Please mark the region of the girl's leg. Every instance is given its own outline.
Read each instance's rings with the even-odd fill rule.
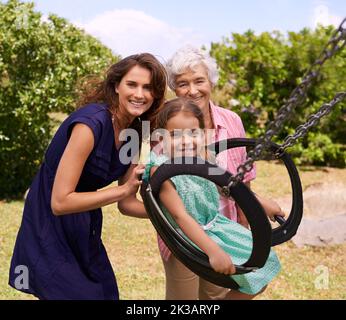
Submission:
[[[257,295],[252,295],[246,294],[236,290],[230,290],[227,294],[225,298],[225,300],[251,300]]]
[[[201,278],[199,278],[199,299],[202,300],[224,300],[230,290],[230,289],[218,286]]]
[[[261,291],[256,294],[252,295],[243,293],[239,291],[235,290],[230,290],[227,295],[226,294],[225,300],[251,300],[255,298],[258,295],[264,292],[267,287],[266,285]]]
[[[166,300],[198,300],[198,276],[196,275],[182,264],[179,260],[175,258],[173,253],[167,261],[163,261],[166,277]]]

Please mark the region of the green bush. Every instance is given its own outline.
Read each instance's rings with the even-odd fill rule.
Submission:
[[[230,38],[225,38],[219,43],[212,43],[210,52],[216,59],[221,71],[221,79],[214,95],[219,104],[240,114],[247,132],[252,137],[258,137],[263,134],[268,123],[274,119],[278,110],[288,98],[293,89],[300,83],[302,77],[319,55],[334,31],[333,27],[320,27],[315,30],[304,29],[298,33],[290,32],[285,36],[278,32],[269,33],[267,32],[257,35],[252,31],[248,31],[243,34],[233,33]],[[345,167],[346,128],[345,119],[345,110],[346,104],[344,100],[317,127],[312,129],[310,134],[293,149],[292,153],[297,163],[340,166]],[[297,108],[289,120],[274,141],[280,143],[295,128],[306,121],[309,114],[316,112],[323,103],[330,101],[336,92],[345,91],[346,67],[346,49],[324,64],[320,75],[308,92],[305,103]],[[233,103],[238,100],[238,104]]]
[[[307,138],[303,139],[302,143],[293,147],[289,152],[294,156],[296,164],[312,164],[316,165],[339,166],[346,166],[346,152],[342,145],[338,143],[333,143],[328,135],[322,133],[308,132]]]
[[[75,85],[80,78],[90,74],[98,74],[109,65],[119,59],[112,52],[98,41],[70,24],[66,20],[53,15],[44,20],[41,14],[34,11],[33,3],[22,3],[16,0],[11,0],[6,3],[0,3],[0,156],[0,198],[21,196],[28,187],[41,162],[45,150],[51,138],[51,122],[49,118],[49,112],[70,112],[74,109],[75,93]]]

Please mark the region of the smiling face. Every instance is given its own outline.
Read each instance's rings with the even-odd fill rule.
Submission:
[[[203,149],[203,129],[200,128],[199,120],[192,114],[188,112],[179,112],[168,120],[166,126],[166,134],[167,134],[164,147],[166,151],[170,157],[195,156],[200,156]]]
[[[145,112],[150,108],[154,100],[152,93],[151,76],[151,72],[147,69],[136,65],[127,72],[121,80],[117,87],[115,89],[119,97],[119,108],[120,114],[126,117],[131,121],[137,117],[141,116]]]
[[[206,112],[209,108],[209,103],[212,89],[212,85],[208,77],[206,67],[201,64],[192,69],[188,69],[183,73],[177,76],[175,80],[175,92],[178,97],[184,97],[191,100],[200,107],[203,112]]]

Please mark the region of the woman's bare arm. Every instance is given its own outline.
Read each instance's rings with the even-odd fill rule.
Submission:
[[[273,200],[265,198],[256,194],[255,195],[257,199],[260,203],[268,217],[272,220],[275,221],[273,216],[278,215],[284,217],[285,213],[281,210],[280,206]],[[244,227],[249,228],[249,224],[241,208],[236,204],[237,211],[238,215],[238,223],[239,223],[244,226]],[[245,184],[247,185],[250,190],[250,182],[246,182]]]
[[[118,208],[121,213],[125,215],[134,217],[139,218],[148,218],[148,216],[144,206],[143,202],[138,199],[137,200],[136,194],[131,194],[131,195],[118,201]],[[131,165],[127,172],[126,173],[122,178],[120,178],[118,182],[119,186],[123,185],[128,179],[128,177],[132,174],[136,167],[135,165]],[[144,171],[143,170],[135,172],[137,175],[142,173]]]
[[[94,138],[92,130],[85,124],[79,123],[74,126],[68,143],[63,154],[58,167],[54,181],[51,200],[51,204],[52,210],[55,215],[61,215],[86,211],[96,209],[101,207],[118,201],[129,196],[131,193],[136,192],[136,187],[134,182],[132,184],[124,184],[120,186],[114,187],[92,192],[75,192],[76,188],[86,161],[94,146]]]

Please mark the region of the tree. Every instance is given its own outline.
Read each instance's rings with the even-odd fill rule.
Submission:
[[[51,129],[52,123],[49,117],[49,112],[71,112],[74,108],[76,93],[76,84],[79,79],[90,74],[98,74],[119,58],[112,54],[111,50],[105,47],[97,40],[56,15],[51,15],[45,20],[40,13],[34,11],[34,3],[22,3],[16,0],[11,0],[4,4],[0,2],[0,156],[1,177],[0,182],[0,198],[19,196],[25,191],[42,160],[44,152],[51,138]]]
[[[221,71],[221,75],[219,85],[215,93],[215,97],[218,103],[239,113],[250,136],[257,137],[263,134],[268,123],[274,119],[278,110],[289,96],[292,90],[299,84],[302,77],[319,55],[334,31],[333,27],[320,27],[313,31],[306,28],[297,33],[290,32],[285,36],[278,32],[269,33],[267,32],[257,35],[252,31],[248,31],[243,34],[233,33],[231,38],[225,38],[219,43],[212,43],[210,53],[216,59]],[[313,129],[298,145],[290,150],[297,163],[324,165],[346,166],[345,115],[343,110],[345,103],[338,106],[318,127]],[[330,101],[336,92],[345,90],[344,81],[346,77],[346,55],[345,50],[324,65],[318,78],[308,92],[306,102],[297,108],[275,141],[280,143],[285,136],[292,133],[297,126],[305,122],[309,114],[314,113],[325,102]]]

